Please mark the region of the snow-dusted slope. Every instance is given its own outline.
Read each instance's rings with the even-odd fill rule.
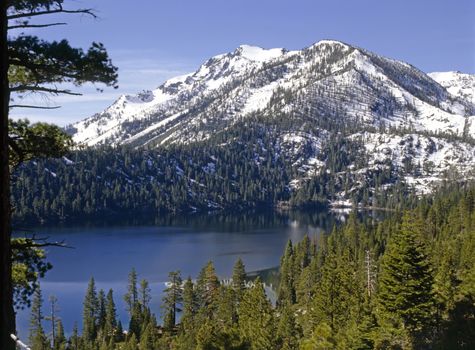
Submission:
[[[128,95],[123,95],[106,110],[69,127],[77,143],[91,145],[106,143],[116,144],[136,141],[145,144],[167,132],[170,128],[188,124],[191,119],[187,116],[193,114],[192,109],[203,109],[202,104],[219,96],[218,90],[235,80],[261,67],[267,62],[287,54],[283,49],[275,49],[267,50],[251,46],[243,45],[231,53],[218,55],[205,62],[196,72],[170,79],[154,91],[144,91],[134,96]]]
[[[456,71],[451,71],[447,72],[437,72],[429,73],[428,75],[437,82],[444,87],[453,95],[462,98],[471,103],[475,105],[475,75],[471,74],[466,74]]]
[[[265,49],[244,45],[229,53],[216,56],[205,62],[196,72],[169,80],[155,90],[142,92],[133,96],[122,96],[106,110],[68,127],[76,142],[89,145],[131,143],[135,145],[154,144],[165,144],[169,142],[190,142],[207,138],[215,132],[230,126],[239,119],[255,112],[271,115],[282,112],[297,116],[303,113],[312,118],[328,117],[348,121],[356,121],[375,126],[392,126],[424,131],[453,133],[460,136],[466,129],[471,135],[475,135],[475,106],[470,99],[454,96],[454,79],[439,79],[440,74],[430,77],[419,70],[405,63],[385,58],[364,50],[336,41],[324,40],[300,51],[288,51],[284,49]],[[473,85],[470,79],[460,90],[463,96],[473,96]],[[448,92],[445,82],[451,81]]]

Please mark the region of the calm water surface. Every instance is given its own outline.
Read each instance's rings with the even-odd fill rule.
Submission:
[[[119,316],[124,326],[128,322],[122,297],[125,293],[127,276],[133,266],[136,270],[140,278],[145,278],[151,283],[152,293],[152,301],[151,306],[154,313],[159,317],[161,296],[168,273],[175,270],[180,270],[184,279],[190,275],[193,279],[207,261],[212,260],[220,277],[229,277],[236,259],[242,257],[248,272],[277,267],[287,240],[298,241],[306,234],[317,236],[342,220],[343,216],[321,212],[301,212],[282,214],[273,212],[263,213],[245,213],[233,215],[196,215],[139,220],[134,223],[106,222],[63,226],[34,228],[35,233],[50,237],[51,241],[65,241],[72,249],[50,247],[47,251],[48,259],[54,266],[40,282],[45,302],[45,315],[48,315],[48,297],[52,295],[57,297],[60,310],[60,315],[67,331],[70,332],[75,321],[81,327],[82,304],[89,279],[94,277],[98,289],[113,289]],[[21,337],[27,337],[28,331],[29,309],[18,313],[17,324]]]

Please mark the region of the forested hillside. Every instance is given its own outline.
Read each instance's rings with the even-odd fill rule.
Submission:
[[[407,135],[404,130],[388,129],[388,141],[401,148],[396,160],[392,157],[370,160],[376,152],[386,153],[391,144],[379,149],[367,146],[374,129],[352,124],[335,125],[331,119],[322,119],[317,123],[291,120],[285,116],[271,119],[257,115],[245,119],[233,127],[215,134],[209,140],[185,145],[170,145],[166,147],[138,149],[126,146],[90,148],[75,152],[63,159],[31,162],[19,167],[15,173],[12,190],[15,207],[14,215],[16,220],[42,222],[128,213],[128,214],[225,210],[237,210],[259,207],[292,206],[296,207],[322,205],[343,202],[347,205],[400,208],[401,199],[420,192],[417,188],[418,184],[404,179],[413,179],[417,176],[432,178],[435,164],[417,155],[422,152],[437,153],[437,149],[446,152],[450,146],[439,144],[441,138],[463,145],[455,136],[440,135],[436,138],[428,134]],[[445,179],[461,179],[460,170],[445,162],[437,168]],[[428,191],[431,187],[426,183],[423,188]],[[446,170],[441,173],[441,166],[446,166]]]
[[[54,339],[44,334],[44,316],[40,313],[41,296],[38,290],[33,301],[30,341],[33,350],[53,349],[125,349],[130,350],[178,349],[473,349],[475,345],[475,217],[475,186],[453,186],[438,193],[435,197],[422,199],[414,209],[403,214],[395,213],[384,221],[361,223],[353,213],[346,225],[316,239],[307,237],[300,242],[289,242],[281,259],[276,305],[269,302],[260,279],[246,284],[245,267],[241,260],[236,262],[231,284],[221,283],[210,261],[194,279],[187,278],[183,281],[179,271],[170,273],[162,310],[150,310],[150,291],[147,281],[139,282],[136,271],[130,272],[127,293],[124,297],[130,316],[130,320],[118,320],[112,292],[96,291],[94,281],[90,282],[84,302],[82,334],[75,328],[67,338],[60,320],[54,321]],[[162,322],[154,315],[161,315]]]

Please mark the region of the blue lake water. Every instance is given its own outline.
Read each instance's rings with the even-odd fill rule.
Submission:
[[[193,279],[208,261],[212,260],[220,277],[224,278],[230,276],[234,263],[241,256],[248,272],[277,267],[287,240],[298,241],[306,234],[316,237],[343,219],[327,212],[302,212],[286,214],[269,213],[245,213],[233,215],[195,215],[147,220],[139,220],[132,224],[119,222],[95,223],[33,228],[33,231],[42,236],[48,236],[50,241],[65,241],[72,249],[52,247],[47,249],[48,259],[54,266],[40,282],[45,302],[43,314],[48,315],[49,309],[48,297],[52,295],[58,297],[59,313],[68,334],[76,321],[81,327],[82,305],[89,278],[94,277],[97,288],[107,290],[112,287],[119,316],[125,326],[128,322],[123,302],[128,274],[133,266],[139,275],[139,279],[145,278],[150,282],[152,291],[151,309],[159,318],[161,296],[169,271],[180,270],[184,279],[190,275]],[[27,337],[30,310],[18,311],[17,326],[21,337]]]

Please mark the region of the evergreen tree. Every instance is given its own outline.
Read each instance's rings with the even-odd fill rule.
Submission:
[[[58,308],[57,304],[58,300],[55,296],[51,295],[49,298],[51,309],[50,315],[44,318],[47,320],[51,321],[51,336],[52,348],[55,349],[56,347],[56,338],[57,340],[56,333],[59,319],[58,312]]]
[[[111,339],[116,339],[117,334],[117,319],[115,303],[113,297],[113,292],[111,288],[107,294],[106,301],[105,315],[104,332],[104,336],[107,341]]]
[[[103,333],[105,325],[106,319],[106,299],[104,291],[101,288],[98,294],[98,299],[97,320],[97,327],[99,332]]]
[[[352,265],[349,255],[348,249],[341,250],[338,243],[337,232],[333,231],[327,241],[320,270],[320,277],[316,284],[309,314],[311,321],[306,326],[312,329],[321,323],[324,323],[332,328],[332,338],[339,330],[344,331],[346,325],[350,320],[352,310],[356,307],[354,295],[358,293],[357,282],[354,278],[356,273],[352,270]]]
[[[98,300],[96,291],[95,282],[92,277],[89,282],[86,294],[83,305],[83,331],[82,335],[85,343],[89,344],[93,342],[96,338],[97,332],[97,320],[98,304]]]
[[[142,327],[142,325],[144,321],[144,314],[143,309],[141,304],[138,303],[137,302],[133,308],[129,323],[129,334],[134,334],[137,339],[141,339],[140,338]]]
[[[263,285],[258,277],[255,282],[254,286],[246,291],[238,308],[239,330],[243,339],[250,344],[250,349],[273,349],[275,344],[274,316],[271,304],[267,298]]]
[[[294,255],[292,242],[289,240],[284,253],[283,257],[281,258],[280,271],[280,280],[278,290],[277,303],[279,306],[287,304],[293,305],[296,301],[296,295],[294,281],[295,281],[294,268]]]
[[[69,340],[69,349],[73,350],[77,350],[81,349],[81,342],[79,334],[78,327],[77,323],[75,321],[73,328],[71,336]]]
[[[215,306],[215,302],[217,298],[219,291],[219,287],[220,283],[213,264],[210,260],[201,271],[197,279],[195,291],[197,300],[199,307],[200,311],[211,317],[214,311]]]
[[[382,261],[378,295],[379,309],[378,316],[382,323],[393,336],[391,341],[397,341],[401,346],[419,348],[424,346],[430,340],[432,323],[434,318],[435,304],[433,289],[433,280],[430,259],[427,255],[426,248],[421,236],[422,228],[422,222],[413,214],[408,212],[404,215],[401,227],[390,240]]]
[[[53,350],[65,350],[67,346],[67,341],[65,335],[64,328],[61,319],[58,319],[57,324],[57,326],[55,334],[54,345]]]
[[[197,322],[196,317],[198,306],[194,289],[193,283],[190,277],[188,277],[184,284],[183,295],[183,313],[181,319],[179,335],[176,340],[176,344],[179,349],[188,349],[195,348],[196,344],[195,339],[196,328],[195,326]]]
[[[190,327],[197,310],[197,304],[195,292],[193,283],[190,277],[188,277],[184,284],[183,293],[183,306],[182,323],[185,330],[189,331],[191,327]]]
[[[183,301],[182,279],[181,276],[180,271],[174,271],[169,273],[168,277],[168,281],[169,285],[164,291],[165,294],[162,300],[162,305],[164,312],[165,317],[164,320],[164,325],[165,329],[172,330],[175,326],[177,313],[181,311],[181,305]]]
[[[299,306],[306,310],[310,308],[311,302],[313,298],[318,280],[320,276],[320,272],[319,259],[313,257],[310,262],[309,266],[305,267],[302,271],[299,277],[297,282],[296,293],[297,301]]]
[[[126,304],[127,308],[127,310],[131,317],[138,300],[137,279],[137,274],[134,267],[131,271],[128,276],[127,292],[124,296],[124,300]]]
[[[149,303],[151,299],[151,290],[149,286],[149,282],[147,280],[143,279],[140,282],[139,294],[140,298],[139,302],[140,302],[143,307],[143,308],[147,309],[149,307]]]
[[[298,243],[295,251],[294,266],[294,271],[296,275],[294,279],[297,280],[298,276],[301,274],[302,270],[306,268],[310,264],[312,255],[312,245],[309,237],[306,234],[303,239]]]
[[[49,348],[47,342],[47,337],[46,337],[42,323],[44,318],[42,311],[43,300],[41,290],[39,286],[35,291],[32,303],[30,322],[29,336],[29,340],[30,346],[32,350],[45,350]]]
[[[233,287],[238,301],[240,300],[245,289],[246,285],[246,274],[245,267],[243,262],[240,257],[236,262],[233,269],[232,279],[233,281]]]
[[[220,331],[220,332],[225,333],[231,329],[234,325],[237,319],[236,300],[235,292],[233,288],[226,286],[220,286],[218,296],[216,302],[216,307],[215,318],[216,324]]]

